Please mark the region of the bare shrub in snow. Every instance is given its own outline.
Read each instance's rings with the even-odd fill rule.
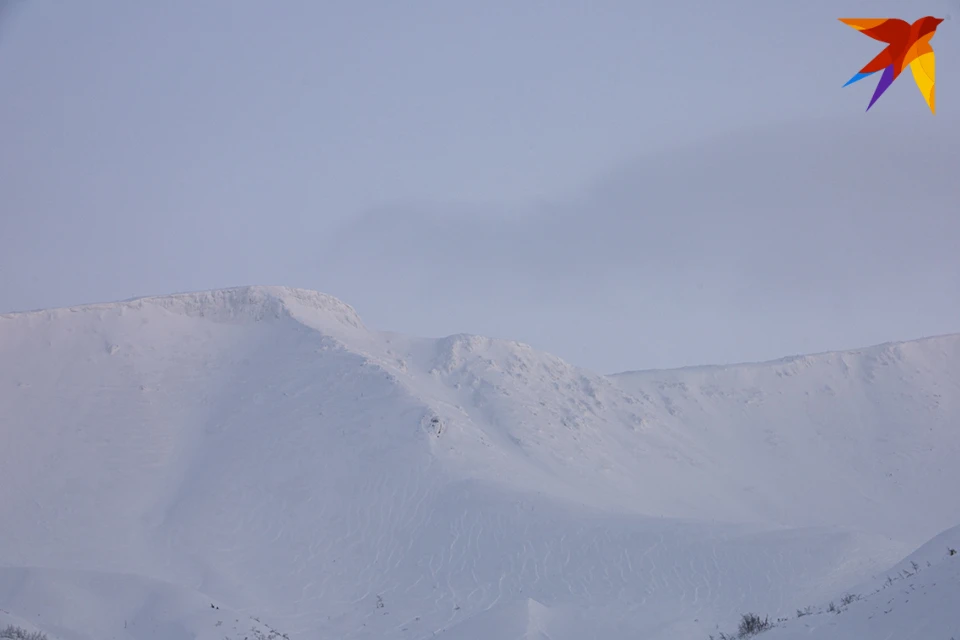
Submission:
[[[846,594],[841,600],[841,606],[845,607],[849,605],[853,602],[862,598],[859,594]]]
[[[758,615],[751,613],[743,614],[738,630],[739,638],[747,638],[772,628],[772,624],[767,617],[761,619]]]
[[[739,626],[737,635],[729,635],[724,633],[720,633],[719,637],[710,636],[710,640],[743,640],[751,637],[773,628],[774,624],[770,622],[768,617],[761,618],[757,615],[752,613],[747,613],[742,616]]]
[[[0,630],[0,639],[9,640],[48,640],[48,637],[43,632],[32,632],[17,626],[9,625],[5,628]]]

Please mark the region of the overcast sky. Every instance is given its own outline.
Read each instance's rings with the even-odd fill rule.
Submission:
[[[601,372],[771,358],[960,330],[960,14],[942,24],[932,42],[937,55],[937,116],[930,115],[909,71],[865,114],[876,80],[840,87],[884,46],[837,21],[837,17],[918,17],[960,12],[948,2],[699,0],[681,2],[502,0],[466,1],[166,0],[162,2],[13,0],[0,25],[0,313],[246,284],[282,284],[326,291],[355,306],[370,327],[434,336],[467,331],[520,340]]]

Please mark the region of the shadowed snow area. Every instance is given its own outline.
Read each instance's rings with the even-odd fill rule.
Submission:
[[[321,293],[276,287],[248,287],[0,316],[0,516],[0,613],[66,640],[269,637],[271,627],[296,639],[700,639],[735,626],[744,611],[787,617],[875,579],[926,541],[960,521],[957,503],[960,400],[960,337],[952,336],[760,364],[600,376],[520,344],[467,335],[422,339],[369,330],[348,305]],[[959,596],[955,556],[934,564],[938,597]],[[868,603],[865,599],[834,618],[837,624]],[[948,609],[946,623],[960,627],[958,613]]]

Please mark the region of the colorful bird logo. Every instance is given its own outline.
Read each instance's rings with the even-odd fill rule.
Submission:
[[[867,108],[867,112],[909,64],[916,83],[931,110],[935,115],[935,54],[929,43],[942,19],[928,16],[916,20],[912,25],[900,19],[882,19],[840,18],[840,21],[874,39],[889,45],[847,82],[844,87],[880,71],[884,72]]]

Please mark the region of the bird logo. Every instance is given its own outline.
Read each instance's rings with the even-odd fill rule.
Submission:
[[[912,25],[901,19],[869,18],[839,18],[841,22],[888,46],[847,82],[845,87],[882,70],[882,76],[867,108],[867,112],[909,64],[915,81],[931,111],[935,115],[935,54],[930,42],[938,26],[944,19],[927,16],[916,20]]]

